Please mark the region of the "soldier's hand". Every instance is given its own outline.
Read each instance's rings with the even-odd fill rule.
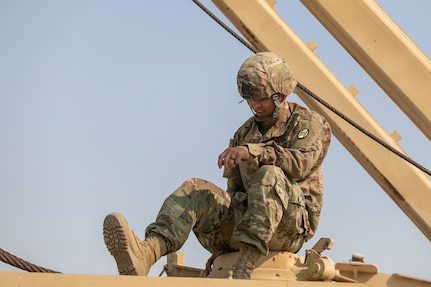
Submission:
[[[231,147],[226,149],[219,155],[218,160],[218,166],[220,169],[223,165],[227,171],[234,167],[241,162],[248,159],[249,158],[249,154],[248,149],[246,146],[237,146],[235,147]]]

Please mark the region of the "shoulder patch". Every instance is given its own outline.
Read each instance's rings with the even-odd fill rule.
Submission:
[[[303,139],[308,136],[309,132],[309,129],[307,128],[302,129],[297,135],[298,139]]]

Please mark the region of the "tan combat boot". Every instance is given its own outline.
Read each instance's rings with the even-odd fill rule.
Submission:
[[[233,279],[250,279],[251,274],[254,268],[255,268],[255,264],[261,253],[254,247],[247,244],[241,244],[239,252],[239,258],[233,266],[233,276],[232,274]]]
[[[140,240],[129,227],[127,221],[121,214],[116,213],[107,214],[103,224],[103,229],[104,241],[109,251],[116,261],[118,269],[119,275],[140,275],[145,276],[148,274],[151,267],[160,257],[166,254],[166,244],[163,238],[156,236],[146,238],[144,241]]]

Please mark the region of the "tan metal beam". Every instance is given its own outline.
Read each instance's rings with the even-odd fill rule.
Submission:
[[[302,84],[360,125],[393,147],[402,152],[398,144],[379,124],[307,46],[303,42],[267,2],[263,0],[212,0],[216,5],[246,38],[260,51],[273,51],[284,57],[292,68],[297,78]],[[329,120],[332,126],[334,134],[337,138],[426,236],[431,241],[431,181],[424,173],[386,149],[382,147],[318,103],[299,89],[297,93],[307,106],[319,112]]]
[[[300,0],[307,8],[374,80],[425,135],[431,140],[431,61],[374,0]]]

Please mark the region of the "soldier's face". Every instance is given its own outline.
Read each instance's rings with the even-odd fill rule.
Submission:
[[[247,100],[248,105],[249,105],[256,115],[256,116],[261,117],[267,117],[272,116],[273,113],[275,108],[275,105],[272,99],[273,98],[264,98],[266,99],[256,100]]]

